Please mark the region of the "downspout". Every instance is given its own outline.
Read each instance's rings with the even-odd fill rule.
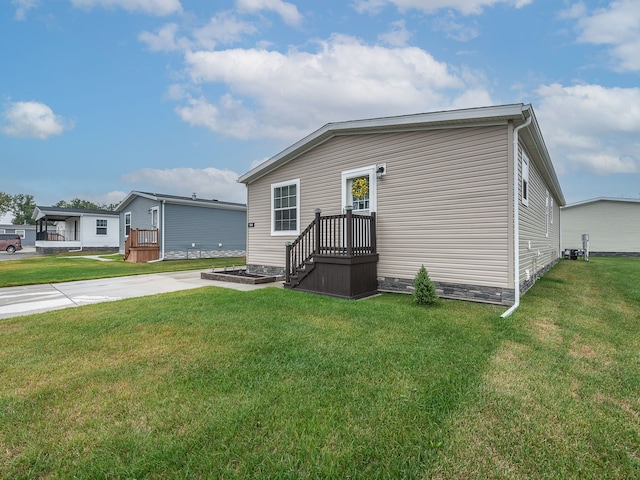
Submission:
[[[161,239],[162,244],[161,253],[159,258],[155,260],[148,261],[147,263],[153,263],[163,261],[165,256],[165,225],[164,227],[165,219],[165,204],[166,200],[162,200],[161,217],[160,222],[162,241]]]
[[[532,118],[532,114],[530,114],[525,123],[515,128],[513,132],[513,155],[514,159],[513,186],[514,216],[514,294],[515,300],[513,305],[501,315],[502,319],[508,317],[519,307],[520,301],[519,274],[520,263],[519,260],[519,196],[518,167],[519,163],[518,152],[519,141],[518,140],[518,134],[519,130],[530,125]]]

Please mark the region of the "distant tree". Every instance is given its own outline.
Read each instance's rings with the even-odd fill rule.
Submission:
[[[4,192],[0,192],[0,217],[2,217],[6,214],[11,211],[12,197],[13,196]]]
[[[73,208],[91,210],[105,210],[114,211],[120,203],[104,204],[97,204],[90,201],[84,200],[78,198],[74,198],[68,202],[64,200],[61,200],[52,206],[66,208]]]
[[[23,194],[17,194],[12,197],[10,210],[14,215],[12,223],[15,225],[30,224],[34,224],[36,223],[32,216],[36,206],[33,195]]]
[[[98,210],[103,208],[90,201],[84,200],[77,198],[73,198],[70,202],[64,201],[66,200],[61,200],[52,206],[58,207],[67,208],[73,208],[91,210]]]

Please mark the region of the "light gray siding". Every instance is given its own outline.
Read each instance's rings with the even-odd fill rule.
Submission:
[[[295,237],[270,236],[270,184],[300,178],[301,230],[312,221],[314,208],[321,208],[324,214],[341,213],[341,171],[385,163],[387,172],[377,183],[378,249],[380,256],[378,276],[412,280],[421,264],[425,265],[434,281],[446,283],[509,288],[509,212],[510,208],[508,139],[509,129],[506,124],[493,126],[441,129],[335,137],[251,184],[248,189],[248,221],[256,225],[248,230],[247,264],[284,266],[284,243]]]
[[[528,205],[524,205],[522,201],[522,146],[519,146],[519,250],[520,254],[519,259],[520,266],[519,273],[519,281],[522,289],[526,289],[533,283],[537,274],[542,273],[555,264],[560,256],[560,224],[559,201],[554,196],[542,177],[538,167],[529,154],[529,198]],[[550,200],[547,208],[547,198]]]
[[[126,238],[125,231],[125,213],[131,212],[131,229],[140,229],[145,230],[154,228],[151,224],[151,215],[149,211],[152,207],[160,206],[159,202],[143,197],[136,196],[123,210],[119,212],[120,218],[120,253],[124,253],[124,247]]]
[[[562,243],[563,249],[577,249],[582,248],[581,235],[588,232],[590,243],[590,250],[593,254],[599,252],[613,254],[640,252],[640,201],[630,201],[607,199],[602,199],[595,201],[562,208]]]
[[[166,204],[165,210],[166,226],[164,234],[165,252],[174,251],[190,251],[190,254],[198,255],[203,251],[210,252],[221,251],[246,251],[246,212],[242,211],[192,206],[176,204]]]
[[[124,254],[125,232],[124,216],[126,212],[131,212],[131,229],[153,229],[150,209],[158,207],[159,213],[158,217],[159,227],[158,241],[166,259],[244,256],[246,249],[246,211],[235,209],[231,210],[220,208],[165,202],[163,218],[162,202],[137,195],[120,212],[120,252]]]

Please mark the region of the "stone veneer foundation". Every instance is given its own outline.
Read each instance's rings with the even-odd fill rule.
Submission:
[[[515,299],[514,290],[496,287],[438,282],[434,281],[437,294],[442,298],[456,299],[487,303],[498,304],[508,306],[513,305]],[[413,293],[413,279],[394,278],[386,277],[378,277],[379,291],[399,293]]]
[[[439,296],[443,298],[449,298],[511,306],[515,300],[514,290],[502,288],[471,285],[447,283],[441,282],[434,282]],[[386,277],[377,277],[378,289],[385,292],[404,293],[411,294],[413,291],[413,279],[409,279]],[[262,275],[284,275],[284,268],[264,265],[247,264],[247,272]]]
[[[242,250],[211,250],[189,249],[187,250],[177,250],[165,251],[165,259],[169,260],[186,259],[209,258],[219,258],[242,257],[246,256],[246,251]]]

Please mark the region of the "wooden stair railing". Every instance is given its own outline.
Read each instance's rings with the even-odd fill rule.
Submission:
[[[294,242],[286,243],[285,284],[292,288],[298,284],[315,269],[314,258],[319,255],[338,257],[350,257],[373,254],[377,253],[376,236],[376,215],[354,215],[351,209],[347,208],[346,214],[326,216],[321,216],[321,211],[316,209],[314,219]]]
[[[131,250],[135,248],[146,247],[159,247],[158,238],[158,229],[147,230],[143,229],[132,229],[125,241],[125,245],[124,260],[126,260],[130,255]]]

